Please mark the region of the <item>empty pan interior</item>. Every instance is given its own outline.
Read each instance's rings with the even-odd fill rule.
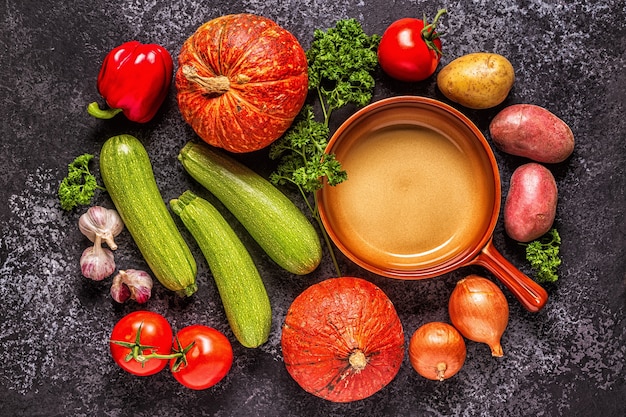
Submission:
[[[326,186],[319,192],[320,212],[325,227],[338,248],[350,259],[364,268],[385,276],[411,279],[424,278],[442,274],[473,258],[490,238],[498,216],[500,199],[500,181],[494,157],[482,134],[469,120],[452,108],[435,100],[416,97],[396,97],[377,102],[358,112],[339,128],[329,143],[328,152],[335,154],[348,175],[348,180],[334,187]]]

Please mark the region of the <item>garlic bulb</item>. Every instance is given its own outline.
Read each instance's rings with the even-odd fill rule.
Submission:
[[[118,235],[123,229],[124,225],[122,220],[117,211],[99,206],[91,206],[79,219],[78,225],[81,232],[92,242],[96,243],[95,247],[100,245],[100,241],[105,241],[111,250],[117,250],[117,245],[114,241],[114,237]]]
[[[113,280],[110,292],[113,299],[119,303],[123,303],[130,299],[134,300],[141,304],[147,302],[151,296],[151,290],[153,285],[153,281],[150,275],[144,271],[131,269],[124,270],[126,271],[120,270]]]
[[[84,250],[80,260],[81,271],[84,277],[97,281],[100,281],[109,276],[114,272],[116,267],[113,254],[109,249],[101,247],[99,243]]]

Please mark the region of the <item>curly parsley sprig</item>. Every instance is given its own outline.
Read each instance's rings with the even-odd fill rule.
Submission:
[[[336,159],[334,154],[323,154],[328,142],[329,132],[328,126],[315,120],[315,115],[311,106],[306,105],[296,119],[294,126],[286,133],[284,137],[273,145],[270,150],[270,159],[276,159],[281,158],[280,164],[270,177],[271,182],[278,185],[282,185],[290,183],[298,187],[306,198],[307,193],[312,193],[322,188],[324,183],[322,178],[326,178],[328,183],[334,186],[348,178],[346,172],[341,169],[341,164]]]
[[[86,153],[75,158],[68,166],[68,171],[67,175],[61,182],[59,186],[58,193],[60,204],[63,209],[68,211],[80,205],[88,205],[91,201],[95,193],[95,189],[105,189],[98,185],[95,177],[89,170],[89,162],[93,159],[94,155]]]
[[[550,283],[558,280],[557,268],[562,264],[559,255],[561,240],[559,233],[554,227],[549,232],[540,239],[536,240],[524,245],[526,250],[526,259],[530,262],[532,269],[537,272],[537,281],[541,283]]]
[[[309,90],[316,90],[322,112],[322,121],[318,121],[311,105],[305,105],[289,130],[277,141],[273,143],[270,149],[270,158],[279,161],[276,171],[270,175],[270,181],[276,185],[292,184],[298,188],[313,216],[319,224],[338,274],[341,275],[330,241],[321,221],[315,192],[326,184],[334,186],[346,180],[347,175],[333,154],[324,153],[330,136],[329,122],[333,111],[350,104],[362,107],[368,104],[372,98],[375,81],[372,74],[378,63],[376,52],[380,39],[379,35],[367,36],[356,19],[344,19],[338,21],[335,27],[329,29],[325,32],[319,29],[314,31],[314,38],[310,48],[306,52],[308,64]]]
[[[349,104],[353,104],[362,107],[368,104],[371,100],[375,83],[372,73],[378,63],[376,51],[381,37],[377,35],[367,36],[356,19],[344,19],[337,22],[335,28],[330,28],[325,32],[319,29],[314,31],[314,39],[310,47],[306,52],[308,64],[309,88],[317,90],[324,118],[324,124],[328,126],[332,111]]]

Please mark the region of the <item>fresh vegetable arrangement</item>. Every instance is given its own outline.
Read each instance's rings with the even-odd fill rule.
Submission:
[[[81,233],[95,244],[87,248],[83,251],[80,261],[82,275],[95,281],[101,281],[115,273],[116,265],[113,252],[117,250],[118,246],[113,239],[123,231],[124,223],[116,210],[98,206],[91,206],[79,219],[78,226]],[[152,278],[147,272],[133,269],[119,271],[113,279],[110,291],[112,298],[119,303],[123,303],[129,300],[134,300],[141,304],[146,302],[151,298],[153,283]],[[105,242],[108,248],[102,247]]]
[[[425,19],[399,19],[382,34],[367,36],[356,19],[342,19],[327,31],[315,30],[310,49],[305,52],[292,34],[265,17],[248,14],[226,15],[203,24],[182,44],[176,76],[177,102],[183,118],[206,144],[189,140],[176,156],[186,172],[204,188],[215,196],[277,265],[293,275],[307,275],[317,268],[323,256],[318,233],[307,217],[278,188],[291,184],[298,189],[327,242],[338,276],[311,285],[292,302],[281,328],[281,347],[287,371],[304,390],[332,402],[357,401],[377,393],[394,379],[404,359],[404,329],[391,300],[375,285],[361,278],[343,277],[319,215],[316,191],[350,179],[335,156],[325,152],[331,133],[330,116],[343,107],[363,107],[372,100],[377,65],[390,76],[406,82],[425,80],[436,72],[443,52],[436,25],[446,11],[441,9],[429,25]],[[63,211],[90,204],[96,189],[106,190],[116,210],[93,205],[79,219],[79,229],[92,244],[79,259],[83,276],[98,281],[115,274],[115,237],[127,229],[155,277],[166,288],[186,298],[196,293],[196,262],[158,188],[149,156],[140,139],[123,133],[108,139],[100,150],[99,165],[104,187],[99,186],[88,165],[95,155],[85,153],[72,161],[57,193]],[[519,166],[512,176],[504,210],[504,226],[509,237],[521,243],[539,282],[555,282],[558,277],[560,236],[554,225],[558,198],[556,181],[545,163],[560,163],[574,151],[574,137],[566,123],[548,110],[534,105],[523,104],[506,107],[493,118],[488,131],[499,150],[536,161]],[[197,243],[212,273],[232,334],[243,347],[255,348],[269,340],[272,321],[271,303],[264,282],[246,247],[216,207],[187,189],[170,202],[170,208]],[[231,369],[234,354],[228,337],[215,329],[200,324],[185,327],[175,334],[163,315],[141,310],[124,316],[113,328],[109,342],[112,358],[123,370],[138,376],[152,375],[169,366],[174,378],[189,389],[208,389],[222,380]],[[457,283],[448,300],[449,323],[429,322],[414,331],[408,346],[410,364],[418,374],[430,380],[444,381],[459,373],[466,360],[466,340],[487,344],[495,358],[503,355],[501,339],[509,323],[508,302],[498,286],[486,278],[471,274]],[[106,57],[98,77],[98,89],[111,109],[101,110],[95,102],[88,107],[89,114],[108,119],[122,111],[130,121],[144,123],[152,119],[167,95],[173,74],[171,56],[161,46],[133,41],[119,46]],[[437,73],[437,86],[448,99],[470,109],[487,109],[503,104],[515,82],[514,66],[502,55],[479,51],[456,58]],[[114,301],[145,303],[152,297],[153,281],[148,271],[120,268],[113,278],[110,293]],[[271,145],[268,156],[278,164],[267,180],[227,154],[257,151]],[[319,107],[305,103],[308,91],[313,91]]]
[[[489,132],[496,147],[507,153],[532,160],[516,168],[511,177],[504,209],[504,219],[505,229],[509,237],[521,243],[526,248],[526,257],[536,274],[535,280],[540,283],[551,283],[558,280],[558,267],[562,264],[559,255],[561,240],[560,236],[554,225],[558,200],[558,187],[550,168],[542,164],[556,164],[564,161],[572,155],[575,145],[575,139],[569,126],[561,119],[543,107],[530,104],[514,104],[503,109],[493,118],[489,126]]]
[[[97,118],[109,119],[122,112],[129,120],[140,123],[146,123],[152,119],[163,103],[169,91],[173,74],[173,62],[171,56],[167,50],[158,44],[143,44],[137,41],[129,41],[115,48],[109,52],[105,58],[99,73],[97,83],[98,90],[105,100],[109,108],[101,110],[96,101],[88,106],[88,113]]]

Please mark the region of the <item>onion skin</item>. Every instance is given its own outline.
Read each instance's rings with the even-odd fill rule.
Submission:
[[[501,344],[501,338],[508,324],[509,314],[509,307],[506,298],[498,286],[488,279],[475,275],[470,275],[458,282],[450,297],[448,308],[451,322],[464,337],[475,342],[486,343],[490,348],[493,357],[503,357],[503,350]]]
[[[423,325],[415,331],[410,340],[409,345],[409,357],[411,364],[417,373],[428,379],[442,381],[451,377],[458,373],[465,361],[466,357],[466,347],[462,335],[452,326],[446,323],[440,322],[431,322]]]

